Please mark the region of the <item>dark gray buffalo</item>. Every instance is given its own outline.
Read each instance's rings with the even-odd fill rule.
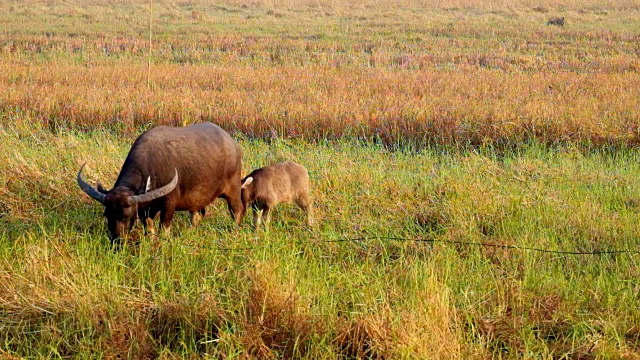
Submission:
[[[140,218],[145,229],[153,232],[153,219],[160,212],[161,227],[168,233],[175,211],[189,211],[192,225],[196,226],[200,218],[205,212],[205,207],[219,197],[226,199],[232,217],[237,224],[241,222],[245,211],[241,198],[241,149],[225,130],[211,123],[205,123],[179,128],[164,126],[156,127],[140,135],[135,141],[124,163],[112,190],[105,190],[99,183],[96,189],[84,181],[82,175],[84,164],[77,173],[77,182],[81,189],[91,197],[104,205],[111,240],[126,235],[134,225],[136,218]]]

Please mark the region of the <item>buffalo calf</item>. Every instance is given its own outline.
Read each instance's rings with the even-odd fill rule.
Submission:
[[[268,229],[271,216],[271,211],[278,203],[295,203],[306,212],[308,225],[313,226],[313,208],[309,188],[309,177],[306,169],[302,166],[293,162],[283,162],[255,170],[242,180],[241,196],[244,207],[251,206],[254,212],[253,221],[256,230],[263,219],[265,228]]]

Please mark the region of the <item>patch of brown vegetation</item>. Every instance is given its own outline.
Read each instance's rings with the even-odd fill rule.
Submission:
[[[363,315],[351,321],[341,324],[334,342],[342,354],[348,358],[386,359],[391,358],[390,345],[391,335],[392,331],[388,319],[374,315]]]
[[[146,324],[150,336],[156,344],[164,348],[175,349],[180,349],[180,342],[183,337],[193,339],[198,343],[200,351],[206,352],[206,344],[214,343],[218,338],[218,328],[226,321],[227,315],[221,310],[213,296],[208,293],[195,299],[191,298],[181,297],[163,302],[147,309]]]
[[[409,301],[401,295],[389,297],[389,303],[370,313],[357,315],[351,319],[341,319],[337,325],[336,336],[333,343],[339,353],[345,358],[388,359],[406,358],[427,359],[443,359],[458,358],[464,354],[478,353],[477,349],[463,343],[462,336],[458,326],[457,311],[452,307],[449,289],[438,281],[434,274],[428,271],[426,273],[415,272],[405,275],[417,282],[419,289],[416,297]]]
[[[485,340],[493,354],[522,354],[526,349],[524,332],[531,332],[540,342],[545,344],[547,350],[552,354],[582,358],[589,358],[594,350],[594,343],[577,345],[573,343],[569,334],[573,324],[563,316],[568,305],[560,295],[552,294],[533,297],[524,295],[517,285],[505,283],[505,288],[500,291],[502,299],[495,304],[504,303],[504,309],[490,316],[485,316],[474,321],[479,335]]]
[[[133,307],[126,310],[124,309],[117,313],[110,315],[105,314],[97,321],[96,326],[98,337],[96,341],[96,350],[100,350],[104,351],[105,358],[112,359],[124,358],[143,359],[155,359],[157,356],[157,349],[152,338],[149,334],[149,330],[146,320],[145,311],[143,308]]]
[[[303,357],[307,351],[312,339],[318,336],[323,336],[326,331],[319,319],[310,312],[309,304],[306,304],[296,291],[295,284],[291,281],[284,282],[280,280],[272,266],[267,263],[260,263],[249,275],[249,280],[251,284],[246,301],[244,314],[238,320],[242,333],[239,340],[250,355],[258,359],[287,358]]]

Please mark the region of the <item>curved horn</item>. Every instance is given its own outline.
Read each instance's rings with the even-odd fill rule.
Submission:
[[[178,173],[176,168],[175,171],[175,175],[171,182],[167,184],[162,187],[148,192],[140,195],[136,195],[129,198],[132,203],[140,203],[149,202],[156,199],[164,196],[168,194],[175,189],[178,183]]]
[[[87,183],[82,179],[82,173],[86,163],[86,161],[81,167],[77,175],[77,182],[80,188],[88,195],[92,198],[103,204],[106,195],[100,192],[93,187]]]

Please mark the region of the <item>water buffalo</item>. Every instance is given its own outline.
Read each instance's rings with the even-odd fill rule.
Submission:
[[[240,224],[245,211],[241,198],[241,149],[226,131],[210,122],[180,128],[159,126],[145,132],[136,139],[129,152],[113,188],[109,190],[104,189],[99,183],[96,189],[82,179],[83,165],[77,175],[77,181],[80,188],[91,197],[104,205],[111,240],[126,235],[134,225],[136,218],[140,218],[145,229],[153,232],[153,220],[159,212],[161,225],[165,233],[169,232],[174,211],[190,211],[191,224],[195,226],[205,211],[205,207],[219,197],[226,199],[232,217],[236,223]]]

